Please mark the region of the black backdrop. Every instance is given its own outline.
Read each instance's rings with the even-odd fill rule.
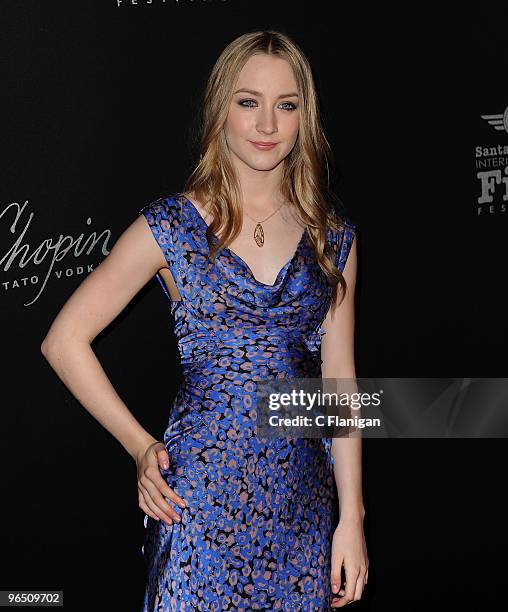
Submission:
[[[210,69],[223,47],[238,35],[253,29],[274,28],[294,36],[314,66],[326,131],[338,162],[336,189],[360,229],[357,328],[357,375],[383,377],[506,376],[506,184],[496,185],[490,202],[480,204],[481,188],[475,147],[508,146],[508,129],[496,129],[482,115],[502,115],[508,104],[507,10],[496,6],[478,5],[472,18],[428,6],[343,8],[340,3],[224,0],[129,2],[99,1],[5,2],[1,2],[2,54],[1,312],[2,316],[2,497],[0,589],[63,589],[66,609],[139,609],[144,583],[142,512],[138,509],[135,464],[118,443],[76,402],[40,354],[40,344],[56,313],[91,268],[97,266],[143,204],[181,188],[192,163],[191,140],[199,97]],[[505,510],[499,496],[504,476],[505,440],[364,440],[366,524],[371,576],[358,610],[442,609],[459,600],[463,609],[501,609],[504,599]],[[178,364],[167,300],[154,279],[93,345],[108,375],[133,413],[152,434],[161,438],[177,380]],[[60,236],[86,239],[96,232],[97,244],[81,253],[54,249]],[[508,154],[493,155],[502,171]],[[13,202],[23,207],[16,225]]]

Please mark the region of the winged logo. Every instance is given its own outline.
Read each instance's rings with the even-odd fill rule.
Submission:
[[[504,113],[499,114],[485,115],[481,115],[481,118],[485,120],[496,130],[505,131],[508,133],[508,106],[504,109]]]

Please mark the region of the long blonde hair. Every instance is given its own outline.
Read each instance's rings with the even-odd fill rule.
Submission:
[[[235,85],[245,63],[254,54],[274,55],[286,60],[292,68],[297,85],[300,102],[300,123],[298,137],[294,147],[284,160],[280,190],[282,197],[296,207],[304,223],[318,262],[333,289],[332,298],[335,304],[339,283],[344,293],[347,288],[345,279],[334,263],[337,256],[327,243],[326,236],[327,227],[339,232],[343,224],[329,202],[329,167],[334,161],[330,146],[322,128],[313,76],[309,62],[299,47],[286,35],[278,31],[267,30],[246,33],[233,40],[222,52],[211,71],[203,97],[199,135],[199,160],[184,186],[184,192],[192,192],[214,217],[206,233],[212,260],[221,248],[231,243],[240,232],[242,225],[242,208],[238,178],[230,160],[224,130]],[[215,245],[211,242],[214,235],[220,238]],[[219,228],[224,230],[219,237]]]

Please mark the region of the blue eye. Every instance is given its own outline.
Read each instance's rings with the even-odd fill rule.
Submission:
[[[245,107],[246,108],[253,108],[253,106],[249,104],[246,104],[251,102],[255,104],[256,104],[256,101],[252,99],[246,99],[238,102],[238,104]],[[291,108],[285,108],[282,110],[290,111],[294,111],[297,107],[296,105],[290,102],[284,102],[280,104],[291,106],[289,107]]]
[[[287,108],[284,110],[292,111],[296,109],[297,108],[296,105],[290,102],[284,102],[281,104],[290,105],[291,108]]]
[[[243,100],[238,103],[243,106],[245,104],[243,103],[251,102],[255,102],[254,100],[250,99],[246,100]],[[247,105],[247,107],[252,107],[249,105]]]

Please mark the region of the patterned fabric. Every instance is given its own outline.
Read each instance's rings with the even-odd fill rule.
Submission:
[[[143,611],[267,610],[306,611],[329,610],[331,540],[338,516],[330,438],[267,438],[256,433],[256,381],[289,377],[321,377],[321,327],[330,305],[331,290],[317,262],[306,229],[293,256],[278,273],[274,286],[257,281],[248,265],[228,247],[221,250],[213,264],[205,235],[207,224],[193,203],[181,194],[162,197],[141,209],[175,279],[182,301],[172,301],[159,273],[157,277],[169,301],[182,364],[182,380],[169,412],[169,421],[163,437],[170,459],[169,470],[160,470],[167,483],[188,502],[184,510],[170,502],[183,520],[170,526],[145,515],[145,539],[142,551],[148,567]],[[346,217],[339,233],[329,229],[327,239],[336,246],[336,263],[342,272],[356,232],[356,226]]]

